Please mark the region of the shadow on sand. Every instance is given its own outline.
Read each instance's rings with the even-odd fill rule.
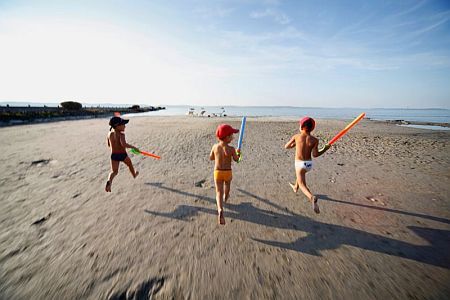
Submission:
[[[432,265],[450,269],[450,231],[413,226],[406,227],[428,242],[429,245],[416,245],[360,230],[338,225],[324,223],[292,212],[268,200],[241,189],[237,190],[243,194],[262,202],[280,211],[276,212],[255,207],[251,202],[243,202],[238,204],[228,203],[224,206],[229,210],[225,213],[225,218],[231,218],[262,225],[275,228],[301,231],[306,232],[306,236],[289,243],[251,238],[255,241],[268,245],[296,251],[320,257],[320,250],[336,249],[343,245],[347,245],[394,256],[405,258]],[[188,205],[179,205],[173,212],[167,213],[144,210],[150,214],[185,221],[201,212],[216,216],[217,210]],[[208,197],[187,192],[164,186],[162,183],[145,183],[150,186],[162,189],[185,196],[207,201],[215,205],[215,199]],[[441,218],[383,208],[387,212],[399,213],[436,220]],[[364,206],[345,201],[337,200],[322,196],[325,200],[343,203]],[[442,219],[444,223],[448,224],[448,220]],[[371,208],[381,209],[377,207],[367,206]]]
[[[318,197],[322,200],[326,200],[332,202],[350,205],[378,210],[399,214],[411,216],[426,219],[443,223],[450,224],[450,220],[444,218],[417,213],[404,211],[393,209],[383,207],[379,207],[368,205],[355,203],[347,201],[342,200],[338,200],[330,198],[326,195],[318,195]]]

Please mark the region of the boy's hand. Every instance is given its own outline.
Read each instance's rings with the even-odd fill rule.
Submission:
[[[135,151],[140,153],[140,150],[137,148],[133,148]]]
[[[332,145],[327,144],[320,150],[318,151],[321,153],[323,153],[327,151],[331,146]]]
[[[240,162],[241,158],[241,153],[240,149],[235,149],[235,155],[233,155],[233,160],[237,162],[238,163]]]

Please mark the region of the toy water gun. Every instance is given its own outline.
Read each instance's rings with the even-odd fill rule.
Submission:
[[[130,151],[134,154],[140,155],[139,154],[150,157],[157,159],[161,159],[161,157],[157,155],[147,152],[143,151],[139,151],[133,148]]]
[[[342,130],[327,143],[324,148],[328,148],[327,149],[339,139],[343,136],[354,126],[362,119],[365,117],[365,113],[362,113],[350,123]],[[321,152],[323,150],[322,148]]]
[[[242,148],[242,142],[244,134],[246,122],[246,118],[245,115],[242,119],[241,124],[239,135],[237,150],[236,150],[239,156],[239,158],[238,162],[240,162],[242,158],[241,150]]]

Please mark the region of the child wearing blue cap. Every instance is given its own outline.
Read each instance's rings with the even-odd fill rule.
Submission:
[[[134,168],[130,158],[127,156],[126,148],[131,148],[135,149],[139,151],[136,147],[127,143],[125,139],[125,125],[130,121],[121,118],[117,116],[114,117],[109,120],[110,130],[107,137],[107,144],[111,151],[111,172],[109,173],[108,180],[105,187],[105,192],[111,192],[111,188],[112,182],[114,178],[118,173],[119,166],[120,162],[124,162],[128,167],[133,177],[136,178],[140,172],[134,170]]]

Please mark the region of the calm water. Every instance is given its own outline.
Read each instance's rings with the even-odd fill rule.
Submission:
[[[438,126],[426,125],[400,125],[398,126],[407,127],[423,129],[438,130],[440,130],[449,131],[450,129],[449,127]]]
[[[450,123],[450,109],[373,109],[351,108],[312,108],[277,106],[279,107],[245,106],[224,106],[225,113],[229,116],[266,116],[299,117],[307,115],[315,118],[330,119],[351,119],[357,116],[362,112],[366,112],[366,117],[376,120],[399,120],[425,122],[446,123]],[[166,110],[136,114],[135,115],[158,116],[167,116],[186,115],[190,108],[194,108],[197,114],[202,110],[206,110],[206,115],[214,113],[219,114],[224,110],[219,106],[182,106],[166,106]],[[46,105],[50,107],[57,106],[57,103],[39,103],[17,102],[0,102],[0,105],[25,106],[29,104],[33,106],[41,106]],[[118,105],[116,104],[108,104],[107,106],[122,106],[127,107],[129,104]],[[88,106],[102,106],[106,104],[88,104]],[[129,115],[130,118],[134,115]]]
[[[366,109],[344,108],[312,108],[290,107],[270,107],[224,106],[225,113],[229,116],[274,116],[299,117],[307,115],[315,118],[346,119],[351,119],[357,116],[362,112],[366,112],[366,117],[377,120],[400,120],[426,122],[446,123],[450,123],[450,110],[446,109]],[[165,110],[143,113],[138,115],[159,116],[163,116],[186,115],[190,108],[194,108],[196,113],[200,112],[202,107],[192,106],[167,106]],[[223,111],[220,106],[204,106],[205,115],[214,113],[219,114]]]

